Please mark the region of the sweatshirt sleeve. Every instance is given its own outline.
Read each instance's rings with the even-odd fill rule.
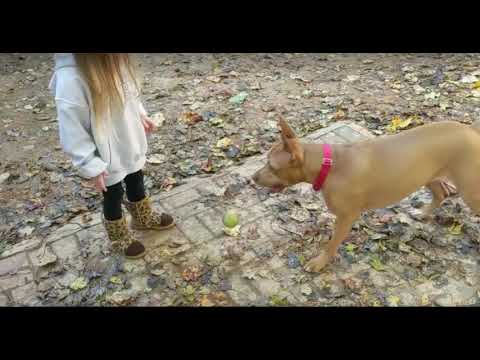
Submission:
[[[81,106],[60,98],[56,98],[59,126],[59,132],[61,145],[66,154],[70,156],[74,165],[79,171],[80,175],[86,178],[92,178],[97,176],[107,169],[108,164],[104,162],[101,158],[96,155],[96,145],[89,130],[90,118],[90,113],[88,107]]]
[[[148,116],[147,111],[146,111],[140,98],[138,98],[139,109],[140,115],[144,116]]]

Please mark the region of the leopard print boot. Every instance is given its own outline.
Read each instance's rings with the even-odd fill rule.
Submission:
[[[104,224],[109,238],[112,244],[113,250],[116,252],[124,254],[126,258],[133,259],[137,259],[143,257],[145,254],[145,247],[137,240],[132,232],[128,229],[126,219],[124,215],[121,219],[117,220],[111,221],[104,219]]]
[[[162,213],[161,214],[154,210],[149,197],[145,197],[144,199],[137,202],[130,202],[126,201],[125,206],[132,216],[132,221],[131,225],[133,229],[142,230],[152,229],[155,230],[164,230],[173,227],[175,224],[174,219],[170,215]]]

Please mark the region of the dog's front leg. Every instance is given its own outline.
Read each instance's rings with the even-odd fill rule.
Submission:
[[[308,272],[318,272],[324,268],[329,262],[333,260],[337,253],[337,249],[343,241],[348,235],[351,230],[353,223],[359,215],[356,213],[354,214],[347,214],[337,215],[334,233],[332,238],[328,244],[326,252],[324,252],[312,259],[306,264],[305,269]]]

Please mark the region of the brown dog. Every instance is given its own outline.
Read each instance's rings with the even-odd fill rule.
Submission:
[[[454,122],[441,122],[422,126],[394,135],[386,136],[351,144],[332,144],[332,167],[321,189],[328,209],[336,216],[335,230],[325,252],[310,260],[305,267],[306,271],[318,272],[333,259],[339,246],[349,233],[353,223],[360,215],[362,211],[388,206],[403,199],[423,186],[429,187],[434,199],[424,210],[424,217],[430,217],[434,209],[438,207],[447,195],[440,178],[448,178],[456,187],[468,206],[477,213],[480,213],[480,120],[469,126]],[[288,186],[303,182],[313,183],[322,167],[323,157],[323,144],[308,144],[300,143],[295,134],[285,120],[280,119],[279,124],[282,131],[280,142],[274,144],[268,155],[268,163],[253,175],[253,180],[259,185],[268,187],[277,192]]]

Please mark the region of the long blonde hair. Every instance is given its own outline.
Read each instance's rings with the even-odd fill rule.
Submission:
[[[76,53],[74,56],[77,64],[89,87],[91,93],[93,105],[93,110],[98,124],[116,109],[122,109],[125,102],[124,84],[133,84],[135,88],[136,93],[140,94],[140,88],[136,72],[136,66],[130,54],[121,53]]]

